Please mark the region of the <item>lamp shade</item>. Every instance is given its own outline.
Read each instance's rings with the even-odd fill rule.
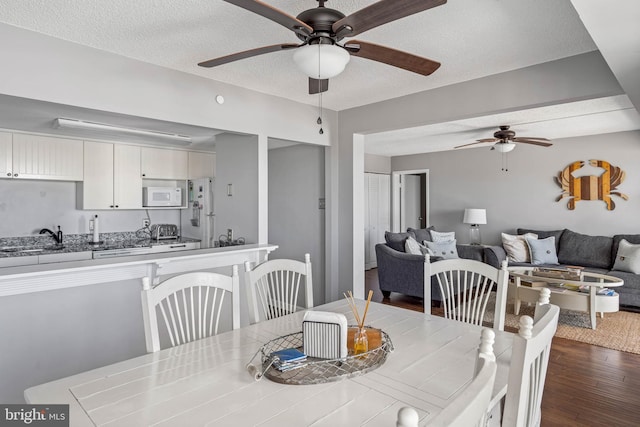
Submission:
[[[307,76],[317,79],[328,79],[339,75],[344,69],[350,58],[349,53],[344,49],[338,46],[329,44],[315,44],[303,46],[295,50],[293,57],[295,63]]]
[[[476,225],[479,224],[486,224],[486,209],[465,209],[464,214],[463,223]]]
[[[516,144],[512,142],[499,142],[495,144],[494,145],[495,150],[501,153],[506,153],[511,151],[515,148]]]

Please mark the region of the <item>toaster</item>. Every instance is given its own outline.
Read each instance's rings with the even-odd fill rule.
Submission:
[[[151,234],[151,239],[157,240],[168,239],[176,239],[179,237],[178,233],[178,229],[177,225],[171,224],[154,224],[150,226]]]

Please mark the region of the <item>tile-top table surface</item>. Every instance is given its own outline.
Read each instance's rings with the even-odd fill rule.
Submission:
[[[31,404],[70,404],[70,426],[263,426],[341,426],[346,425],[395,426],[398,408],[411,405],[419,412],[421,425],[441,411],[472,379],[481,328],[439,317],[371,302],[366,324],[387,332],[394,346],[385,363],[376,369],[365,374],[338,381],[312,385],[286,385],[273,382],[266,377],[257,382],[247,371],[246,365],[261,346],[272,339],[301,330],[303,312],[260,323],[180,346],[149,354],[30,388],[25,391],[25,399]],[[506,392],[513,333],[497,332],[494,348],[498,363],[498,368],[492,402],[496,403]],[[317,310],[344,313],[350,324],[356,324],[347,302],[342,300],[313,308]],[[357,301],[361,313],[366,302]]]

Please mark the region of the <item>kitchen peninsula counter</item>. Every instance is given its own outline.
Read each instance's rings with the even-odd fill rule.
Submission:
[[[258,262],[266,260],[269,253],[276,249],[278,245],[264,244],[248,244],[242,245],[183,251],[158,253],[132,256],[74,261],[45,264],[39,264],[0,268],[0,297],[5,296],[37,292],[103,283],[150,277],[153,283],[158,283],[161,275],[176,274],[191,271],[204,270],[234,265],[242,265],[245,261]]]
[[[214,271],[231,275],[231,265],[242,265],[245,261],[260,262],[279,246],[268,244],[246,244],[246,245],[86,260],[0,268],[0,334],[0,341],[11,344],[3,348],[0,367],[0,402],[21,403],[23,391],[32,386],[141,355],[146,352],[141,302],[142,277],[150,277],[157,283],[172,275],[192,271]],[[241,324],[249,324],[248,308],[243,303],[240,310]],[[240,288],[240,298],[246,300],[245,288]],[[231,298],[224,300],[230,308]]]

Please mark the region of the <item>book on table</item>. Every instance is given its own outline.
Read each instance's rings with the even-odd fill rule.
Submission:
[[[271,357],[274,359],[273,364],[275,368],[281,371],[286,371],[304,366],[307,359],[307,355],[298,349],[294,348],[288,348],[280,350],[271,353]]]

